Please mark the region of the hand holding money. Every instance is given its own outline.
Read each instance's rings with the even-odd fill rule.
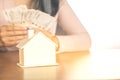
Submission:
[[[20,42],[20,41],[26,37],[27,37],[27,28],[25,27],[23,27],[19,25],[4,25],[0,27],[0,47],[5,46],[14,46]]]
[[[20,6],[15,7],[11,9],[8,9],[4,10],[4,13],[3,11],[5,19],[11,24],[20,24],[28,26],[34,25],[32,26],[35,27],[46,30],[52,33],[53,34],[55,34],[55,31],[51,29],[55,29],[53,28],[56,27],[57,22],[55,18],[55,17],[50,16],[50,15],[39,10],[31,9],[26,9],[28,8],[24,5],[20,5]]]
[[[56,36],[54,36],[55,32],[56,31],[50,30],[55,27],[56,27],[56,23],[57,23],[55,18],[51,16],[50,15],[40,11],[32,9],[26,9],[28,8],[24,5],[20,5],[20,6],[12,8],[13,9],[8,9],[4,10],[4,13],[3,11],[5,19],[8,21],[9,25],[5,25],[0,28],[0,35],[1,33],[0,38],[1,36],[0,40],[1,38],[0,42],[0,46],[13,46],[17,44],[23,39],[26,37],[27,37],[27,30],[33,28],[38,28],[41,30],[38,30],[42,32],[47,36],[57,44],[58,44],[58,40]],[[58,50],[58,47],[57,48]]]

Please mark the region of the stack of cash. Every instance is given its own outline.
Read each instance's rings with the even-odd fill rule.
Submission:
[[[52,16],[39,10],[32,9],[28,9],[25,5],[21,5],[13,8],[7,9],[6,8],[3,12],[4,16],[7,21],[12,24],[25,24],[34,25],[36,27],[47,30],[53,26],[55,23],[56,25],[56,19]]]

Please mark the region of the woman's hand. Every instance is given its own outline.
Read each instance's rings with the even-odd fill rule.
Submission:
[[[20,41],[26,37],[27,37],[27,28],[22,27],[19,25],[4,25],[0,27],[0,47],[5,46],[13,46],[17,45]]]

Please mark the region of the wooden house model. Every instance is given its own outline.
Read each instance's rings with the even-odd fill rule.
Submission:
[[[31,35],[31,37],[25,39],[20,42],[17,46],[19,49],[19,61],[18,65],[22,67],[28,67],[43,66],[47,66],[56,65],[56,44],[44,34],[41,32],[36,32],[38,33],[34,33],[35,34]],[[33,31],[31,32],[33,33]]]

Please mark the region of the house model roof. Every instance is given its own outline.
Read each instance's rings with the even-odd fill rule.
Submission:
[[[39,34],[41,35],[39,36],[43,36],[45,38],[51,43],[56,46],[58,45],[47,36],[43,33],[39,31],[38,33],[38,31],[34,33],[33,36],[29,37],[31,38],[26,38],[19,43],[16,47],[21,48],[21,49],[25,47],[24,46],[28,44],[30,41],[31,40]]]

